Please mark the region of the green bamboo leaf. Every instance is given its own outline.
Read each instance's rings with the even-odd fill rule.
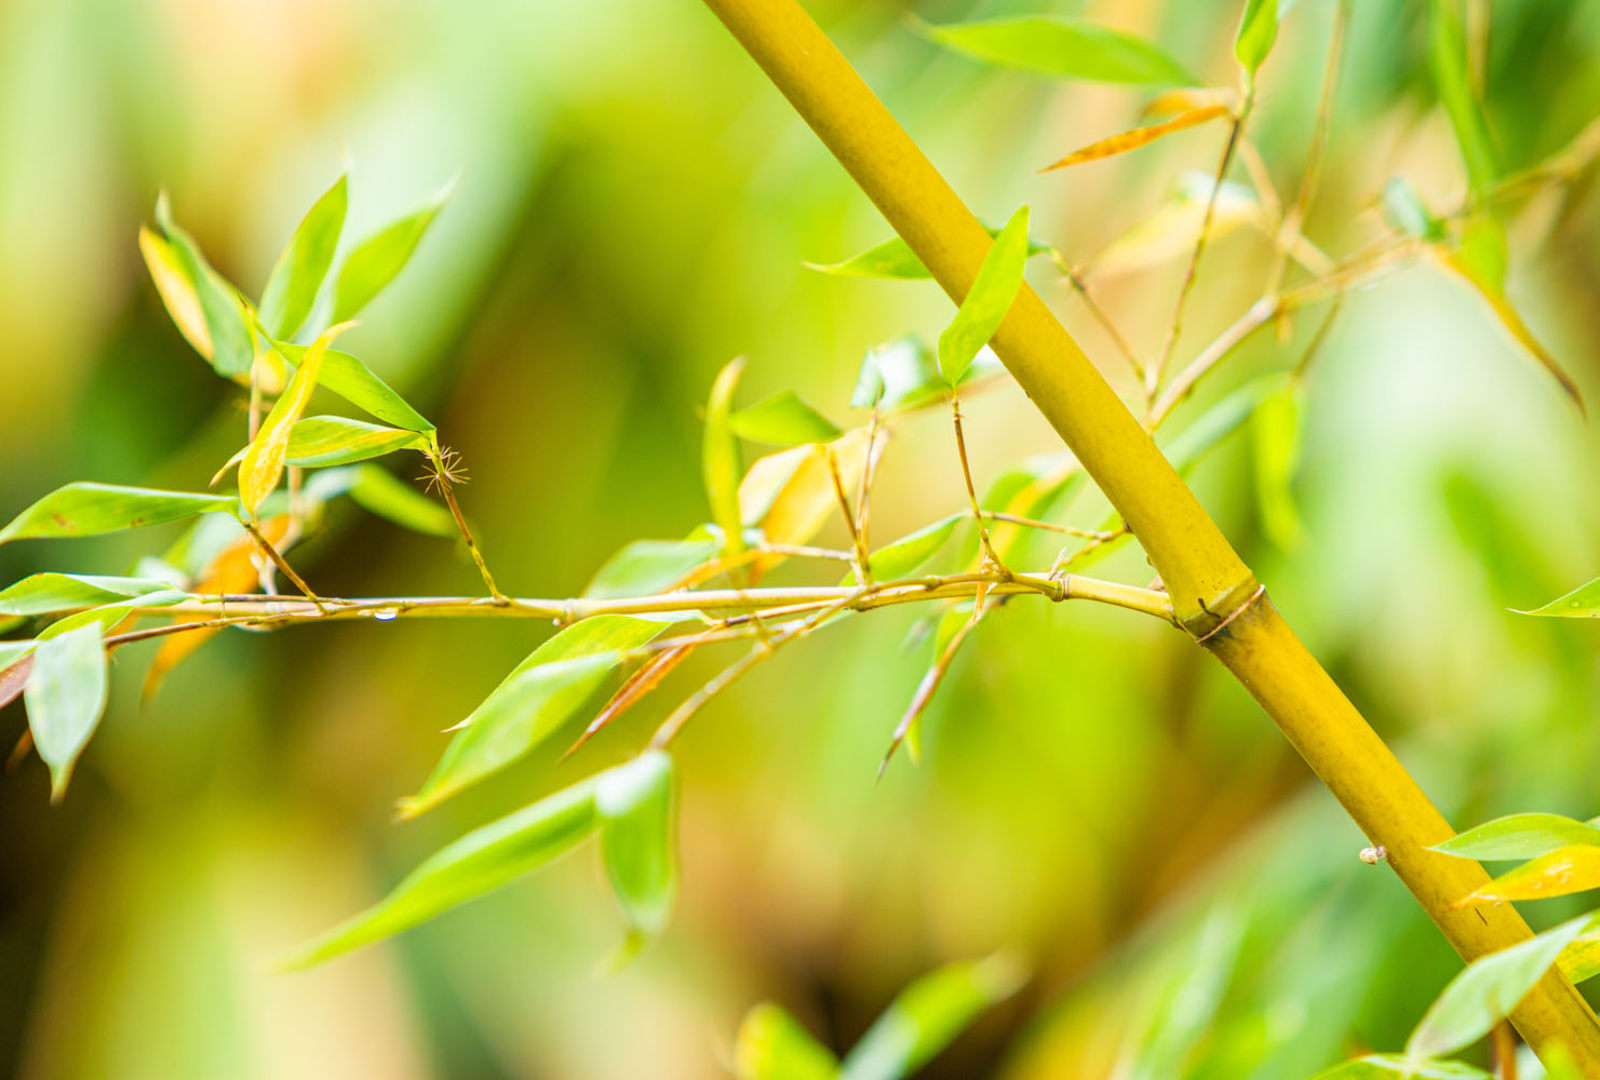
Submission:
[[[286,460],[289,465],[305,467],[325,467],[355,463],[384,455],[402,449],[425,449],[426,439],[418,432],[378,425],[336,416],[319,416],[299,419],[291,430]]]
[[[1195,465],[1208,453],[1247,422],[1264,401],[1283,391],[1287,384],[1287,377],[1281,373],[1273,373],[1253,379],[1224,397],[1163,446],[1163,453],[1181,474]]]
[[[1252,80],[1274,45],[1277,36],[1279,16],[1279,0],[1247,0],[1236,36],[1234,49],[1237,60]]]
[[[896,1080],[917,1070],[939,1053],[983,1011],[1013,994],[1027,978],[1017,960],[1005,954],[996,954],[978,962],[949,964],[911,983],[893,1002],[844,1059],[840,1080]]]
[[[1406,1046],[1405,1059],[1409,1067],[1417,1067],[1429,1059],[1457,1051],[1484,1036],[1515,1007],[1552,966],[1564,948],[1588,928],[1592,918],[1586,915],[1572,920],[1518,944],[1475,960],[1450,982],[1414,1030]]]
[[[1600,618],[1600,577],[1541,607],[1517,613],[1545,617],[1578,618]]]
[[[132,609],[158,608],[170,606],[194,598],[189,593],[170,588],[165,590],[148,592],[66,615],[37,633],[38,641],[50,640],[92,623],[99,625],[103,633],[108,632],[129,617]]]
[[[209,512],[235,512],[237,500],[229,495],[178,492],[86,482],[74,482],[61,487],[32,504],[0,530],[0,544],[21,539],[88,536],[180,520]]]
[[[722,369],[713,386],[706,409],[702,457],[703,480],[714,522],[724,531],[724,555],[737,555],[743,548],[738,489],[743,472],[740,445],[731,427],[732,398],[745,363],[744,358],[736,358]]]
[[[1498,172],[1495,153],[1480,103],[1473,90],[1468,68],[1466,47],[1457,0],[1429,0],[1429,61],[1440,102],[1449,118],[1466,167],[1473,195],[1480,200],[1486,197]]]
[[[346,257],[335,284],[333,308],[333,322],[342,322],[352,318],[399,274],[411,257],[418,244],[449,197],[454,187],[454,180],[424,206],[396,220],[362,242]]]
[[[51,771],[52,802],[59,802],[65,792],[77,760],[101,719],[108,696],[107,666],[100,623],[92,623],[40,642],[33,654],[33,664],[23,691],[29,724],[37,750]]]
[[[1292,484],[1298,466],[1300,447],[1300,408],[1293,385],[1286,386],[1262,400],[1256,408],[1252,421],[1257,501],[1264,533],[1281,551],[1294,552],[1304,540],[1304,528],[1293,493]]]
[[[133,577],[116,577],[46,572],[32,575],[0,591],[0,615],[15,616],[31,616],[98,606],[104,603],[169,590],[173,587],[166,581]]]
[[[1525,813],[1501,817],[1479,825],[1433,847],[1437,851],[1453,856],[1476,860],[1532,859],[1571,845],[1600,845],[1600,828],[1560,815],[1544,813]]]
[[[935,26],[914,19],[912,26],[933,41],[978,60],[1042,75],[1122,84],[1199,85],[1199,81],[1165,50],[1138,37],[1086,20],[1063,17],[1038,16],[1000,19]]]
[[[628,651],[651,640],[663,631],[666,624],[618,615],[589,618],[565,628],[539,646],[456,728],[457,734],[416,796],[400,801],[400,817],[411,818],[527,754],[561,727],[595,692]]]
[[[860,277],[896,280],[931,280],[931,274],[903,240],[897,236],[842,262],[827,264],[808,262],[804,264],[812,270],[837,276]],[[1030,237],[1028,249],[1028,257],[1054,251],[1051,245]],[[991,237],[997,237],[1002,228],[984,224]]]
[[[877,405],[888,410],[912,406],[948,393],[948,386],[940,373],[935,356],[925,343],[912,334],[872,347],[864,356],[850,401],[852,407],[867,408]]]
[[[843,432],[790,389],[772,395],[751,406],[732,413],[728,419],[732,431],[741,438],[774,445],[790,446],[811,443],[832,442]]]
[[[1313,1080],[1389,1080],[1393,1078],[1421,1080],[1493,1080],[1489,1073],[1465,1064],[1446,1061],[1411,1062],[1404,1058],[1392,1055],[1371,1055],[1341,1065],[1318,1074]]]
[[[335,255],[346,214],[348,199],[347,176],[342,176],[316,201],[300,223],[273,268],[260,302],[260,319],[273,338],[292,338],[309,315]]]
[[[1028,207],[1018,209],[993,243],[955,317],[938,339],[938,365],[949,385],[956,385],[983,347],[997,331],[1011,307],[1022,284],[1027,251]]]
[[[158,197],[155,216],[166,246],[150,245],[146,250],[146,258],[163,299],[183,333],[221,376],[235,378],[248,375],[255,357],[254,344],[243,301],[234,288],[213,269],[192,237],[175,223],[168,198],[164,192]],[[189,297],[167,292],[177,286],[169,272],[175,271],[187,286]],[[198,340],[197,326],[203,323],[205,330],[203,341]],[[150,259],[153,251],[158,252],[156,260]],[[198,307],[198,322],[193,316]]]
[[[971,515],[956,513],[932,523],[870,553],[868,561],[870,572],[875,580],[891,581],[906,577],[935,556],[945,545],[963,520],[967,520]],[[856,583],[855,573],[851,570],[841,584],[851,585]]]
[[[346,322],[327,328],[308,350],[240,459],[238,479],[240,500],[247,514],[254,520],[262,503],[277,486],[284,470],[293,427],[305,410],[316,387],[324,357],[331,342],[354,324]]]
[[[295,952],[281,965],[285,969],[303,969],[407,930],[454,907],[502,887],[570,851],[590,835],[597,823],[593,797],[597,778],[590,778],[470,833],[425,860],[383,900]]]
[[[432,433],[436,427],[354,355],[329,348],[323,358],[318,384],[388,424],[424,434]],[[302,362],[308,347],[275,341],[276,347],[292,365],[298,367]]]
[[[1433,242],[1445,240],[1446,232],[1443,222],[1430,211],[1413,185],[1405,177],[1395,176],[1385,183],[1381,196],[1381,208],[1388,223],[1401,234]]]
[[[667,926],[677,888],[674,776],[672,758],[662,750],[652,750],[601,775],[595,789],[595,804],[601,824],[601,845],[604,862],[614,891],[632,931],[655,936]]]
[[[762,1003],[749,1010],[740,1026],[734,1050],[735,1072],[739,1080],[834,1080],[838,1072],[838,1059],[785,1010],[771,1003]]]
[[[597,572],[582,595],[591,598],[606,598],[648,596],[677,587],[684,577],[716,556],[722,544],[717,539],[662,541],[645,540],[631,542],[614,554]]]
[[[1557,897],[1600,888],[1600,847],[1587,842],[1569,845],[1537,857],[1481,886],[1457,906],[1469,906],[1496,901],[1517,901]]]
[[[1558,966],[1563,974],[1574,984],[1582,983],[1600,974],[1600,928],[1591,925],[1574,941],[1565,948],[1558,959]]]

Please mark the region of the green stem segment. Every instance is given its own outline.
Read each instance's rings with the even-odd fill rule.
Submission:
[[[1252,574],[1147,434],[1036,293],[1026,283],[992,342],[998,356],[1121,514],[1162,576],[1180,624],[1246,686],[1376,846],[1384,846],[1398,875],[1464,959],[1470,960],[1528,939],[1531,931],[1508,905],[1457,912],[1450,907],[1488,878],[1478,865],[1425,850],[1453,833],[1438,810],[1266,600]],[[963,300],[991,243],[987,232],[837,49],[795,0],[704,0],[911,247],[953,301]],[[1561,1042],[1587,1075],[1600,1077],[1600,1024],[1571,984],[1553,969],[1512,1014],[1511,1020],[1536,1052]]]

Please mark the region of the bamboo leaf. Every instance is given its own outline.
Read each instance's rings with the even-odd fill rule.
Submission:
[[[1544,813],[1524,813],[1501,817],[1479,825],[1433,847],[1437,851],[1453,856],[1476,860],[1529,859],[1545,855],[1570,845],[1600,846],[1600,828],[1559,815]]]
[[[1255,468],[1255,485],[1263,532],[1281,551],[1294,552],[1304,540],[1304,528],[1293,493],[1292,484],[1298,466],[1300,447],[1300,409],[1294,388],[1291,384],[1268,396],[1257,405],[1252,420]]]
[[[1000,19],[935,26],[915,20],[912,26],[929,39],[977,60],[1053,77],[1127,84],[1195,85],[1199,81],[1165,50],[1140,38],[1086,20],[1062,17],[1038,16]]]
[[[1252,80],[1275,43],[1278,30],[1279,12],[1279,0],[1247,0],[1236,36],[1234,49],[1236,58]]]
[[[759,525],[768,543],[783,545],[807,544],[833,515],[840,511],[826,454],[831,448],[847,493],[855,490],[864,464],[866,445],[864,429],[855,429],[826,447],[811,443],[757,459],[741,483],[738,494],[742,521],[747,525]],[[782,556],[763,555],[752,564],[756,577],[781,560]]]
[[[591,598],[609,598],[653,595],[677,587],[684,577],[716,556],[720,545],[714,540],[689,539],[680,541],[635,541],[628,544],[611,557],[597,572],[582,595]]]
[[[1013,994],[1025,980],[1025,974],[1016,960],[1001,953],[974,963],[951,963],[911,983],[894,1001],[844,1059],[840,1080],[899,1080],[923,1066],[949,1044],[979,1013]]]
[[[938,366],[950,386],[956,385],[983,347],[999,328],[1010,309],[1021,286],[1027,253],[1028,207],[1018,209],[993,243],[955,317],[938,339]]]
[[[734,1049],[735,1072],[739,1080],[832,1080],[838,1073],[837,1059],[785,1010],[771,1003],[762,1003],[749,1010],[740,1026]]]
[[[86,482],[74,482],[61,487],[32,504],[0,530],[0,544],[21,539],[88,536],[180,520],[209,512],[233,512],[238,504],[232,496],[200,493],[189,493]]]
[[[425,860],[383,900],[295,952],[281,966],[286,969],[303,969],[407,930],[454,907],[502,887],[570,851],[590,835],[598,823],[593,801],[597,778],[590,778],[470,833]]]
[[[1439,99],[1450,121],[1465,164],[1474,197],[1480,200],[1486,196],[1497,174],[1496,156],[1480,104],[1473,90],[1468,68],[1466,47],[1456,0],[1430,0],[1428,20],[1429,40],[1429,62]]]
[[[50,640],[93,623],[99,625],[104,633],[108,633],[129,618],[135,608],[144,609],[170,606],[193,598],[189,593],[170,588],[165,590],[146,593],[68,614],[47,626],[37,634],[38,641]]]
[[[648,936],[660,933],[666,926],[677,890],[677,866],[675,824],[675,787],[672,758],[662,750],[652,750],[599,776],[595,790],[595,804],[601,824],[601,849],[608,876],[631,929]]]
[[[1493,1080],[1489,1073],[1465,1064],[1446,1061],[1411,1062],[1404,1058],[1392,1055],[1371,1055],[1341,1065],[1318,1074],[1313,1080],[1390,1080],[1394,1078],[1420,1080]]]
[[[347,177],[342,175],[313,205],[299,224],[271,272],[260,302],[260,319],[272,338],[292,338],[308,317],[335,255],[346,214],[348,199]]]
[[[300,419],[292,426],[286,456],[286,464],[304,467],[325,467],[349,464],[374,458],[402,449],[424,449],[426,440],[418,432],[378,425],[336,416],[320,416]]]
[[[911,406],[943,395],[949,389],[940,373],[935,355],[919,338],[908,335],[872,348],[865,354],[850,401],[851,406],[861,408],[876,406],[889,410]]]
[[[433,433],[435,426],[431,423],[355,356],[338,350],[326,349],[317,383],[387,424],[425,434]],[[276,341],[275,346],[297,367],[302,363],[308,347]]]
[[[1225,181],[1218,189],[1212,176],[1191,170],[1182,176],[1175,191],[1152,215],[1130,227],[1092,257],[1089,262],[1098,278],[1104,279],[1149,268],[1192,249],[1213,190],[1216,195],[1210,235],[1213,241],[1247,226],[1262,227],[1264,217],[1259,201],[1249,189],[1232,181]]]
[[[191,236],[174,223],[166,193],[160,194],[154,213],[166,246],[142,243],[156,285],[181,332],[222,377],[239,378],[248,374],[256,354],[243,302],[235,289],[212,268]],[[206,330],[202,338],[193,311],[197,306]],[[172,276],[174,272],[187,284],[187,289],[179,288]]]
[[[141,226],[139,234],[140,250],[157,291],[170,316],[182,335],[199,354],[209,362],[213,353],[211,336],[196,288],[190,279],[181,256],[165,239],[146,227]]]
[[[1413,1032],[1406,1046],[1405,1058],[1409,1067],[1417,1067],[1429,1059],[1455,1052],[1484,1036],[1520,1002],[1553,964],[1564,948],[1586,930],[1591,916],[1582,916],[1506,949],[1484,956],[1467,966],[1444,989]]]
[[[732,413],[729,418],[730,428],[741,438],[769,444],[789,446],[807,443],[829,443],[842,434],[841,430],[806,403],[791,389],[772,395],[749,407]]]
[[[1587,842],[1566,846],[1537,857],[1481,886],[1455,906],[1466,907],[1494,901],[1516,901],[1557,897],[1600,888],[1600,847]]]
[[[1446,238],[1445,226],[1428,208],[1415,188],[1406,177],[1395,176],[1385,183],[1381,196],[1381,207],[1387,222],[1401,234],[1437,243]]]
[[[891,581],[906,577],[936,555],[947,543],[959,524],[970,515],[956,513],[934,522],[870,553],[868,561],[870,572],[876,580]],[[857,583],[852,570],[841,584],[850,585]]]
[[[108,602],[171,590],[171,584],[165,581],[131,577],[114,577],[47,572],[32,575],[0,591],[0,615],[15,616],[31,616],[98,606]]]
[[[412,818],[466,787],[521,758],[559,729],[595,692],[627,651],[654,639],[665,627],[663,623],[609,614],[584,620],[562,630],[538,647],[456,728],[457,734],[417,794],[399,803],[400,817]]]
[[[805,266],[815,271],[840,276],[876,278],[895,280],[930,280],[932,275],[902,239],[897,236],[842,262],[829,264],[806,262]],[[1029,238],[1028,257],[1055,251],[1053,246],[1033,238]],[[985,224],[986,231],[993,237],[998,236],[1002,227]]]
[[[336,279],[333,307],[333,321],[337,323],[350,320],[393,280],[407,264],[422,238],[448,199],[454,187],[454,180],[424,206],[392,222],[360,243],[346,258]]]
[[[1558,959],[1558,965],[1563,975],[1576,985],[1600,974],[1600,933],[1592,924],[1575,940],[1565,948]]]
[[[706,409],[702,456],[703,481],[713,520],[723,530],[724,556],[736,556],[743,547],[738,495],[742,471],[742,456],[738,440],[731,428],[732,398],[744,366],[744,358],[737,358],[724,366],[713,385]]]
[[[24,692],[29,724],[37,750],[51,771],[52,802],[61,801],[78,758],[98,725],[106,704],[108,691],[107,666],[100,623],[93,622],[37,644]]]
[[[241,504],[253,521],[264,499],[277,487],[284,468],[293,427],[305,410],[315,389],[324,355],[330,343],[353,324],[342,323],[326,330],[307,351],[284,391],[262,422],[258,431],[240,459],[238,480]]]
[[[1170,120],[1158,124],[1139,127],[1112,136],[1081,148],[1044,167],[1040,172],[1057,170],[1130,152],[1143,147],[1167,135],[1196,126],[1218,117],[1229,115],[1229,108],[1220,104],[1212,104],[1184,112]]]
[[[1545,617],[1578,618],[1600,618],[1600,577],[1541,607],[1517,613]]]

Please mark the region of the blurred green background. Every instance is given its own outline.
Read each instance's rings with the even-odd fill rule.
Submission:
[[[548,630],[531,625],[408,622],[222,636],[177,670],[147,708],[137,693],[151,645],[120,651],[111,710],[59,808],[36,758],[0,778],[0,1063],[18,1077],[717,1077],[744,1009],[777,999],[833,1046],[849,1046],[906,979],[943,961],[1012,946],[1035,966],[1034,980],[929,1069],[929,1077],[1298,1077],[1360,1047],[1396,1048],[1457,963],[1390,874],[1356,860],[1364,841],[1241,691],[1178,635],[1121,610],[1017,602],[982,625],[929,713],[925,761],[872,775],[925,658],[900,650],[912,613],[858,619],[760,666],[700,716],[680,741],[684,894],[670,932],[621,976],[594,973],[621,927],[589,853],[378,947],[304,975],[271,975],[272,958],[376,897],[446,839],[626,756],[670,705],[732,655],[698,657],[653,701],[568,762],[553,748],[410,825],[390,824],[392,800],[415,789],[457,722]],[[840,422],[862,352],[907,330],[936,335],[950,308],[932,284],[846,280],[806,271],[884,239],[886,226],[713,18],[693,0],[2,0],[0,36],[0,519],[75,478],[196,490],[243,438],[244,402],[180,340],[148,281],[134,239],[162,187],[222,273],[256,291],[301,212],[349,162],[357,236],[461,175],[458,191],[405,274],[344,341],[432,417],[472,470],[462,496],[503,586],[519,596],[570,596],[627,539],[680,536],[703,519],[697,410],[718,367],[746,354],[745,398],[792,386]],[[1600,573],[1600,440],[1458,280],[1422,265],[1351,296],[1310,376],[1298,496],[1307,536],[1291,553],[1262,539],[1247,431],[1208,457],[1193,481],[1293,623],[1459,825],[1520,808],[1596,814],[1598,628],[1514,616]],[[834,1],[809,5],[978,213],[996,220],[1029,201],[1038,233],[1076,262],[1157,209],[1182,170],[1213,168],[1223,129],[1200,127],[1126,158],[1038,176],[1040,164],[1135,123],[1148,94],[996,71],[935,49],[906,28],[904,3]],[[1459,156],[1426,74],[1421,4],[1357,3],[1313,241],[1337,256],[1383,235],[1375,194],[1400,173],[1442,209],[1465,190]],[[1572,0],[1493,0],[1487,86],[1491,122],[1508,171],[1554,153],[1600,110],[1600,5]],[[1535,329],[1600,401],[1600,218],[1583,187],[1535,201],[1513,219],[1511,293]],[[338,596],[474,592],[478,581],[460,550],[342,509],[295,560],[321,591]],[[1266,67],[1254,132],[1280,191],[1292,193],[1309,138],[1334,4],[1299,0]],[[1047,10],[1091,16],[1156,39],[1217,84],[1232,84],[1233,0],[1056,0]],[[888,539],[962,506],[949,425],[932,416],[906,426],[882,470],[874,533]],[[1219,240],[1206,260],[1180,353],[1189,356],[1256,299],[1272,249],[1248,230]],[[968,429],[980,486],[1009,463],[1060,444],[1011,387],[970,401]],[[116,573],[168,541],[155,532],[0,549],[0,582],[47,568]],[[1183,259],[1106,281],[1100,294],[1138,350],[1160,348]],[[1283,343],[1263,332],[1173,421],[1175,430],[1229,387],[1297,358],[1314,319]],[[1030,275],[1114,381],[1128,381],[1107,342],[1048,264]],[[916,12],[935,22],[1045,6],[927,0]],[[1096,572],[1145,585],[1151,570],[1130,550]],[[6,746],[26,729],[20,703],[0,713]],[[1098,525],[1092,498],[1068,520]]]

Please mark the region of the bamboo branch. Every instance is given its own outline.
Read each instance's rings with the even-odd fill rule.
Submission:
[[[1454,833],[1442,815],[1286,624],[1200,504],[1037,294],[1024,285],[993,341],[994,350],[1136,534],[1166,585],[1179,623],[1223,662],[1253,695],[1374,843],[1386,847],[1390,865],[1463,958],[1470,960],[1526,940],[1532,933],[1510,904],[1456,911],[1451,906],[1488,879],[1481,866],[1428,850]],[[954,302],[962,301],[991,243],[986,231],[846,60],[795,0],[704,0],[877,206]],[[1513,1023],[1537,1053],[1562,1043],[1586,1075],[1600,1076],[1600,1024],[1571,984],[1554,967],[1510,1015]]]

